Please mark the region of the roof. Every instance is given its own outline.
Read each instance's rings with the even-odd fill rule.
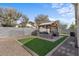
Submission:
[[[53,23],[54,23],[54,21],[52,22],[42,23],[39,25],[49,25]]]

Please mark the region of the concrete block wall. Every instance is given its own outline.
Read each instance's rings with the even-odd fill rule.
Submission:
[[[17,37],[22,36],[31,35],[31,33],[35,30],[37,29],[31,28],[20,28],[8,27],[0,27],[0,38],[3,37]]]

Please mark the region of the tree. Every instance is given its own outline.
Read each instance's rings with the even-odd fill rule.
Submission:
[[[2,26],[7,27],[12,27],[16,25],[16,20],[22,15],[15,10],[16,9],[10,8],[4,8],[6,9],[1,9],[3,10],[2,14],[0,14],[1,19],[2,18],[1,22]]]
[[[63,29],[67,29],[67,24],[61,24],[62,28]]]
[[[39,15],[36,17],[35,16],[35,21],[38,26],[39,24],[49,22],[49,20],[48,15],[41,15],[43,14]]]
[[[64,24],[60,23],[60,25],[61,33],[64,34],[68,33],[67,29],[68,25],[66,24]]]
[[[75,31],[76,29],[76,25],[73,23],[71,24],[69,29],[72,31]]]

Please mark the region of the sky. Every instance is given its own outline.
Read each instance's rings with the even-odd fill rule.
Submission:
[[[14,8],[19,12],[23,14],[28,16],[30,21],[34,21],[35,17],[40,14],[48,15],[50,20],[53,21],[58,20],[62,23],[68,24],[68,25],[72,24],[72,21],[74,24],[75,20],[74,10],[74,6],[72,4],[68,3],[0,3],[0,8]]]

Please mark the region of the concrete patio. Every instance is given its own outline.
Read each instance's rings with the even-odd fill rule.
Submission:
[[[31,56],[31,54],[22,47],[16,40],[12,38],[13,39],[9,38],[0,38],[0,55],[3,56]]]

